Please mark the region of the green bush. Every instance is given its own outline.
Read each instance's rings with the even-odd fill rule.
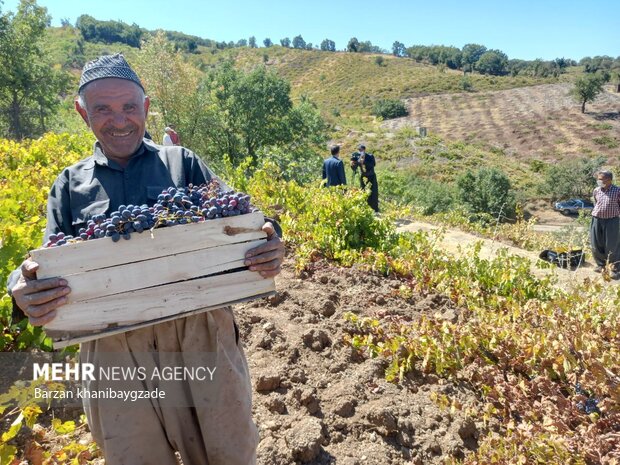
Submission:
[[[586,158],[566,160],[548,166],[546,170],[545,177],[539,188],[539,192],[550,197],[554,200],[562,200],[573,197],[589,197],[596,184],[594,174],[605,162],[607,158],[599,157]]]
[[[400,205],[407,205],[416,207],[425,215],[429,215],[448,212],[455,207],[457,192],[454,185],[415,176],[411,174],[397,171],[384,170],[379,173],[379,180],[383,197]]]
[[[373,106],[372,113],[376,116],[378,116],[384,119],[389,119],[406,116],[409,114],[403,102],[399,100],[389,99],[381,99],[376,102]]]
[[[500,216],[510,218],[514,216],[516,205],[514,194],[512,191],[510,181],[506,175],[497,169],[491,168],[482,168],[475,172],[468,171],[457,179],[460,199],[469,211],[475,215],[490,215],[495,218]]]
[[[473,85],[471,79],[467,76],[463,76],[460,81],[460,88],[463,90],[468,92],[473,91]]]

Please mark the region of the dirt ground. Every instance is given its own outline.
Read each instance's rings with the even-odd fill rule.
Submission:
[[[385,382],[385,361],[368,359],[345,343],[345,334],[354,328],[343,318],[346,312],[385,319],[414,320],[425,313],[455,322],[460,312],[447,298],[436,294],[416,295],[404,301],[396,292],[402,283],[399,279],[376,276],[354,268],[339,268],[320,261],[300,276],[295,276],[292,259],[286,258],[282,273],[276,280],[278,292],[275,296],[237,306],[235,312],[249,364],[253,385],[254,418],[260,432],[258,465],[328,464],[349,465],[431,465],[444,463],[448,457],[460,458],[478,447],[478,439],[497,426],[483,424],[466,413],[480,411],[479,396],[466,385],[413,371],[401,386]],[[443,240],[447,250],[455,253],[481,238],[456,230],[448,230]],[[567,285],[584,276],[595,277],[588,265],[577,272],[554,270]],[[56,450],[64,440],[50,431],[37,427],[39,441]],[[442,408],[435,399],[443,393],[463,405],[459,411]],[[491,257],[502,244],[484,239],[482,256]],[[433,225],[415,222],[400,227],[400,231],[421,229],[432,231]],[[92,439],[84,427],[77,440],[85,445]],[[511,247],[511,252],[536,260],[535,254]],[[52,412],[64,420],[70,419],[68,411]],[[51,418],[41,420],[42,425],[49,425]],[[76,410],[72,415],[76,420],[81,412]],[[92,463],[104,465],[103,458]]]
[[[341,269],[324,264],[300,278],[294,276],[291,263],[287,262],[282,275],[277,280],[278,294],[270,299],[247,304],[235,310],[242,332],[254,385],[254,415],[261,434],[258,455],[260,465],[287,465],[295,463],[361,465],[439,464],[448,456],[461,457],[469,450],[475,449],[483,427],[465,414],[466,407],[453,413],[440,407],[432,399],[433,393],[454,396],[465,406],[476,408],[477,396],[465,386],[460,386],[434,376],[411,375],[403,387],[384,381],[386,365],[379,360],[364,358],[343,342],[347,322],[343,318],[345,312],[387,318],[395,315],[413,320],[423,313],[436,313],[441,317],[454,319],[459,311],[439,295],[418,296],[407,303],[393,292],[401,285],[400,281],[376,277],[354,269]]]
[[[420,125],[448,140],[483,141],[504,150],[507,154],[550,161],[571,155],[602,154],[608,157],[610,162],[620,160],[620,95],[609,88],[592,103],[586,105],[586,113],[582,115],[580,105],[569,95],[571,84],[549,84],[498,91],[432,95],[408,99],[409,116],[383,122],[385,128],[396,130],[403,126]]]

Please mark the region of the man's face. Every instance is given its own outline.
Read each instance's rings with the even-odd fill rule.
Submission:
[[[138,85],[128,80],[115,78],[107,78],[92,82],[86,87],[83,95],[86,108],[82,108],[76,101],[76,109],[93,132],[101,145],[105,155],[111,158],[127,159],[139,148],[145,133],[145,127],[149,104],[148,98],[143,98],[143,93]]]
[[[598,175],[597,178],[598,180],[603,182],[604,186],[607,187],[611,184],[611,179],[608,178],[603,175]]]

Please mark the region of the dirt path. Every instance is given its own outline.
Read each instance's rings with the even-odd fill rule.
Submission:
[[[483,242],[480,254],[481,258],[492,259],[500,249],[506,248],[510,254],[528,258],[532,261],[531,269],[534,274],[538,276],[553,274],[557,276],[559,285],[566,288],[581,282],[586,278],[594,279],[601,276],[593,271],[594,265],[588,262],[574,271],[559,268],[543,269],[539,268],[535,265],[540,262],[537,252],[533,252],[481,237],[455,229],[446,229],[441,241],[441,245],[443,249],[458,256],[463,255],[478,242]],[[430,232],[439,230],[437,226],[423,222],[415,221],[398,227],[398,232],[413,231],[425,231]],[[548,225],[548,229],[560,230],[562,226]]]

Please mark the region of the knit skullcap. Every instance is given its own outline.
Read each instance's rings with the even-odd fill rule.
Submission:
[[[114,55],[105,55],[89,62],[84,66],[80,80],[78,92],[80,91],[87,85],[95,80],[107,78],[116,78],[128,80],[134,82],[144,90],[141,82],[137,75],[125,59],[122,54],[118,53]]]

